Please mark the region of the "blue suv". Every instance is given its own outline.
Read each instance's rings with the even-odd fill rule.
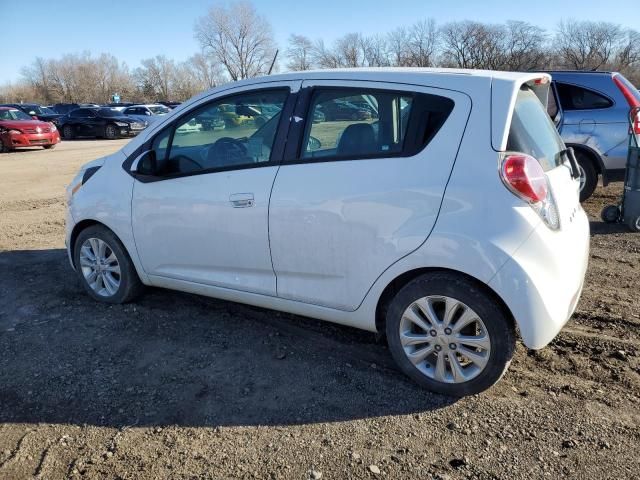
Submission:
[[[565,143],[574,148],[581,172],[581,201],[586,200],[594,191],[600,175],[605,186],[612,181],[622,181],[624,177],[628,146],[629,124],[628,119],[630,108],[640,105],[640,92],[620,73],[610,72],[559,71],[551,71],[552,81],[548,105],[548,112],[556,125]]]

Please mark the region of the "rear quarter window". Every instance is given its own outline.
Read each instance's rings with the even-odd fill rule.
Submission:
[[[607,97],[592,90],[574,85],[557,82],[556,87],[562,108],[566,110],[586,110],[608,108],[612,106],[613,102]]]
[[[545,172],[562,164],[561,153],[565,147],[545,108],[533,91],[529,87],[523,86],[518,93],[515,105],[507,143],[507,150],[509,151],[525,153],[537,159]]]

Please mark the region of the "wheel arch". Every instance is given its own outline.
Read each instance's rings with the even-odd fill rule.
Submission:
[[[505,314],[515,329],[517,329],[517,322],[511,311],[501,297],[489,286],[485,283],[470,275],[457,270],[439,267],[424,267],[407,271],[399,275],[389,282],[382,292],[378,299],[375,311],[375,323],[376,329],[379,335],[384,335],[385,329],[387,307],[397,292],[414,279],[424,274],[441,273],[448,273],[461,276],[473,283],[481,290],[491,297]]]

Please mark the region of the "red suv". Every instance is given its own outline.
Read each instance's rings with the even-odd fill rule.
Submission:
[[[60,135],[53,123],[36,120],[20,110],[12,107],[0,107],[0,152],[7,152],[20,147],[26,147],[41,146],[46,149],[50,149],[60,142]]]

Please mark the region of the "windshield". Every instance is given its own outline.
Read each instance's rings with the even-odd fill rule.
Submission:
[[[57,113],[51,109],[47,107],[40,107],[40,110],[43,114],[48,115],[54,115]]]
[[[44,110],[38,105],[21,105],[21,107],[26,113],[27,111],[29,115],[31,113],[29,112],[34,112],[34,116],[35,115],[45,114]]]
[[[0,110],[0,120],[34,120],[30,116],[23,112],[17,109],[11,109],[9,110]]]
[[[518,93],[510,129],[507,145],[507,150],[527,154],[537,159],[545,172],[562,164],[561,153],[565,147],[545,108],[533,91],[524,85]]]
[[[97,110],[98,115],[102,117],[115,117],[122,116],[121,112],[117,110],[115,110],[111,108],[101,108]]]
[[[154,115],[159,115],[166,114],[170,112],[170,108],[163,106],[152,106],[148,107]]]

